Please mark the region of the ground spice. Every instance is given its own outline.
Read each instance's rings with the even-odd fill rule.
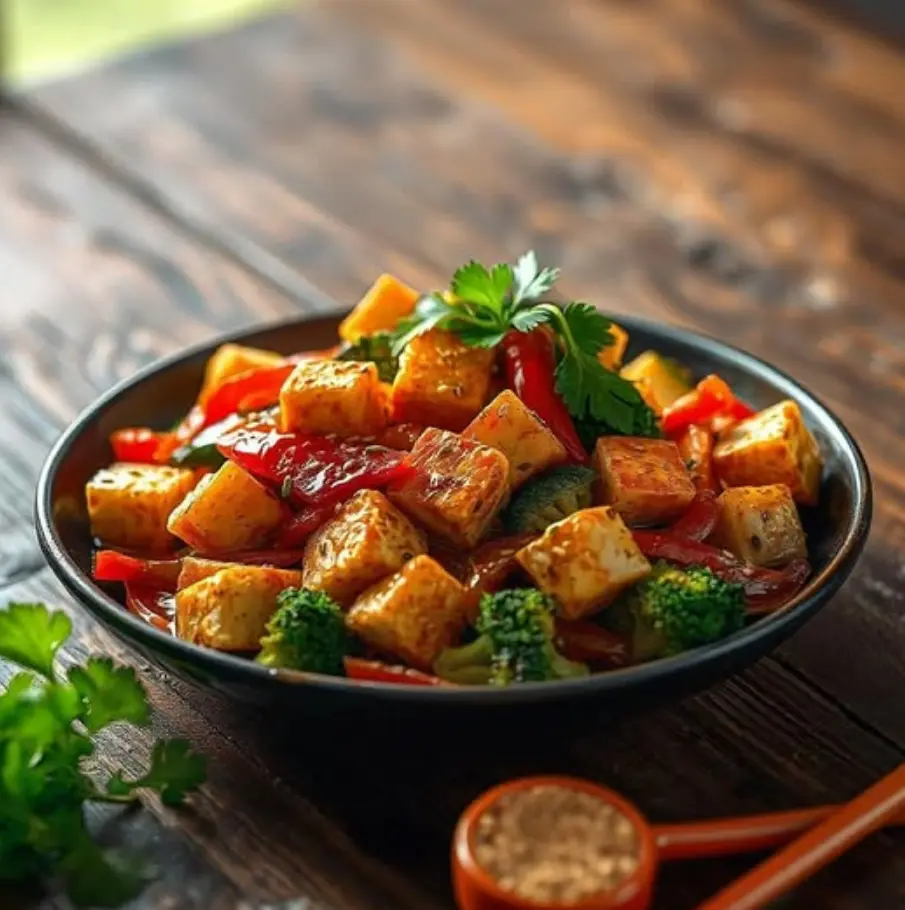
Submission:
[[[565,787],[547,784],[505,794],[483,813],[477,823],[473,847],[476,861],[504,890],[537,902],[575,904],[600,893],[615,889],[638,868],[640,853],[640,839],[634,825],[618,808],[595,796]]]

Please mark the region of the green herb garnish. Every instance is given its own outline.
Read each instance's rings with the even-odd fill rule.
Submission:
[[[454,332],[466,345],[489,348],[499,345],[510,330],[529,332],[544,324],[549,325],[557,336],[561,355],[556,371],[556,389],[574,418],[591,420],[610,428],[610,432],[629,435],[649,423],[645,414],[649,409],[634,384],[605,368],[598,360],[598,353],[613,342],[609,320],[587,302],[572,302],[562,306],[542,299],[552,288],[559,276],[559,269],[540,268],[534,253],[529,250],[515,265],[497,264],[490,268],[473,261],[456,271],[451,282],[449,295],[429,294],[419,300],[413,315],[398,326],[394,352],[399,353],[410,340],[434,328]]]
[[[24,670],[13,676],[0,696],[0,882],[56,876],[66,883],[70,898],[78,906],[115,906],[135,896],[145,881],[138,864],[123,861],[91,840],[83,812],[87,801],[132,803],[140,789],[157,791],[165,805],[176,806],[205,779],[205,760],[181,740],[160,741],[154,748],[148,773],[131,782],[117,771],[104,786],[85,774],[81,763],[96,752],[91,736],[118,721],[146,727],[151,717],[147,697],[132,669],[116,665],[107,657],[94,657],[64,673],[54,667],[57,653],[72,631],[69,618],[61,612],[52,612],[41,604],[13,603],[0,612],[0,657],[19,665]]]

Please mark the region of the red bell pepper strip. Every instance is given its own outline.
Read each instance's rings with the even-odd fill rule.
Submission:
[[[523,403],[542,420],[563,444],[571,460],[580,463],[587,462],[588,455],[578,435],[572,418],[565,404],[555,388],[555,354],[554,341],[549,332],[541,327],[527,333],[512,331],[506,335],[502,344],[503,361],[507,384]]]
[[[217,446],[223,454],[253,475],[285,492],[285,497],[295,506],[325,506],[346,499],[360,489],[379,489],[410,475],[413,470],[407,461],[406,454],[379,446],[339,441],[324,437],[287,433],[244,427],[221,438]]]
[[[291,548],[302,547],[308,538],[317,530],[333,515],[334,509],[333,505],[325,506],[306,506],[292,516],[278,528],[274,540],[274,546],[278,548]]]
[[[148,623],[163,631],[175,634],[175,598],[172,592],[159,589],[152,585],[127,583],[125,600],[128,610]]]
[[[113,550],[106,549],[95,552],[93,563],[93,578],[98,581],[109,582],[119,582],[153,586],[168,591],[174,591],[181,568],[181,559],[142,559]]]
[[[157,462],[155,457],[161,442],[168,434],[155,431],[145,427],[116,429],[110,436],[110,442],[116,462],[152,464]]]
[[[424,686],[449,685],[442,680],[435,676],[408,667],[388,664],[378,660],[369,660],[361,658],[345,657],[344,664],[346,675],[351,679],[362,681]]]
[[[714,471],[712,458],[714,445],[714,435],[709,428],[693,424],[686,428],[676,440],[680,455],[683,461],[688,469],[695,487],[699,492],[709,490],[718,495],[721,491],[720,485]]]
[[[476,622],[481,598],[486,593],[494,593],[502,589],[513,575],[520,570],[520,565],[514,556],[517,552],[540,535],[532,533],[525,533],[490,541],[482,545],[471,554],[463,583],[467,591],[465,603],[465,610],[471,623]]]
[[[757,413],[737,398],[724,380],[715,374],[711,374],[700,381],[694,389],[682,396],[664,410],[661,420],[661,424],[664,434],[669,437],[676,437],[691,425],[700,425],[709,426],[714,419],[723,416],[729,416],[736,422]]]
[[[668,533],[680,538],[696,541],[704,541],[711,535],[716,525],[719,515],[719,507],[716,494],[710,490],[703,490],[698,492],[691,504],[677,521],[668,528]]]
[[[803,559],[799,559],[791,562],[776,573],[782,576],[784,582],[780,587],[773,589],[770,585],[764,586],[763,590],[757,590],[756,585],[753,581],[746,591],[746,604],[749,615],[757,616],[774,612],[790,600],[792,596],[801,589],[811,573],[810,563]]]
[[[604,666],[610,669],[615,669],[629,665],[631,661],[631,648],[629,639],[589,621],[568,621],[557,618],[555,622],[555,637],[554,641],[558,651],[565,657],[570,660]]]
[[[240,373],[228,378],[208,394],[203,403],[205,418],[204,426],[208,426],[242,410],[256,409],[277,403],[282,385],[295,368],[294,364],[285,363]]]
[[[696,541],[678,537],[670,532],[635,530],[633,537],[644,555],[650,560],[661,560],[681,566],[703,566],[724,580],[742,585],[746,596],[754,606],[758,603],[779,605],[792,597],[802,587],[810,572],[810,567],[805,560],[795,560],[782,570],[767,569],[742,562],[730,552]]]

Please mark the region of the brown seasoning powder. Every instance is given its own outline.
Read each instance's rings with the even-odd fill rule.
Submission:
[[[593,795],[557,785],[538,785],[529,789],[503,794],[478,820],[473,845],[476,861],[504,890],[537,902],[575,904],[601,893],[615,889],[638,868],[640,843],[634,824],[618,808]]]

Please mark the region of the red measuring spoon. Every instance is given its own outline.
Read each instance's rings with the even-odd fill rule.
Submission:
[[[563,776],[520,778],[485,792],[466,809],[457,825],[451,850],[454,889],[459,906],[464,910],[617,910],[645,910],[649,909],[659,863],[663,861],[712,857],[759,851],[785,844],[830,818],[841,807],[827,806],[793,811],[678,824],[652,825],[633,804],[614,791],[592,782]],[[637,869],[615,889],[600,893],[580,903],[540,903],[503,889],[475,860],[474,844],[478,821],[503,795],[539,786],[557,786],[587,793],[613,806],[629,819],[637,831],[639,849]],[[905,824],[904,804],[880,824]],[[706,905],[706,910],[725,910],[736,905]]]

